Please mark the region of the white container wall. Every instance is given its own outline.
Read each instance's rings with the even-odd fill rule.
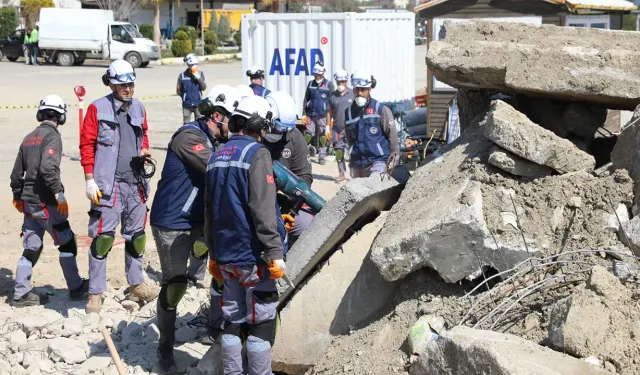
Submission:
[[[372,97],[381,102],[404,102],[408,109],[414,107],[415,81],[414,12],[391,13],[310,13],[288,14],[261,13],[244,15],[242,21],[242,52],[243,72],[256,65],[265,70],[265,86],[273,91],[282,90],[291,94],[298,105],[298,114],[302,113],[302,103],[307,83],[313,78],[312,68],[316,61],[323,60],[327,69],[325,77],[332,80],[335,70],[344,69],[350,74],[357,68],[368,69],[377,81],[377,86],[372,91]]]

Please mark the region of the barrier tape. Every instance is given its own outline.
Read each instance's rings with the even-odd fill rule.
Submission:
[[[11,105],[7,106],[0,106],[0,109],[36,109],[40,106],[38,105]],[[137,98],[140,101],[156,99],[162,99],[171,97],[175,97],[178,95],[174,94],[169,95],[149,96],[148,96]],[[79,103],[69,103],[71,104],[67,104],[67,107],[77,107]]]

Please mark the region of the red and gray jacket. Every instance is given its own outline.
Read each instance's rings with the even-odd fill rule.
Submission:
[[[81,165],[83,166],[85,174],[93,173],[95,181],[103,195],[98,205],[112,206],[111,197],[113,189],[120,145],[120,134],[119,125],[116,115],[120,105],[114,98],[112,93],[95,101],[88,107],[82,129],[80,144]],[[134,98],[129,108],[127,118],[131,126],[141,129],[136,132],[136,145],[139,153],[142,148],[149,148],[149,143],[147,133],[148,127],[145,108],[141,102]]]

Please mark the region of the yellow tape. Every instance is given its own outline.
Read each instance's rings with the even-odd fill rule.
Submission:
[[[36,109],[40,106],[36,105],[11,105],[7,106],[0,106],[0,109]],[[170,95],[148,96],[147,96],[139,98],[137,99],[143,101],[145,100],[158,99],[162,99],[177,96],[176,94],[172,94]],[[67,104],[67,107],[77,107],[79,103],[70,103],[72,104]],[[89,102],[87,105],[90,104]]]

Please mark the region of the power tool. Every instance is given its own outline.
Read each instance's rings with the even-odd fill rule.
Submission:
[[[298,177],[281,163],[276,160],[273,164],[274,177],[277,189],[291,201],[293,206],[291,209],[292,215],[297,215],[300,209],[307,211],[312,214],[318,213],[324,206],[326,201],[316,193],[311,190],[307,183]],[[308,207],[308,209],[302,207],[305,203]]]

